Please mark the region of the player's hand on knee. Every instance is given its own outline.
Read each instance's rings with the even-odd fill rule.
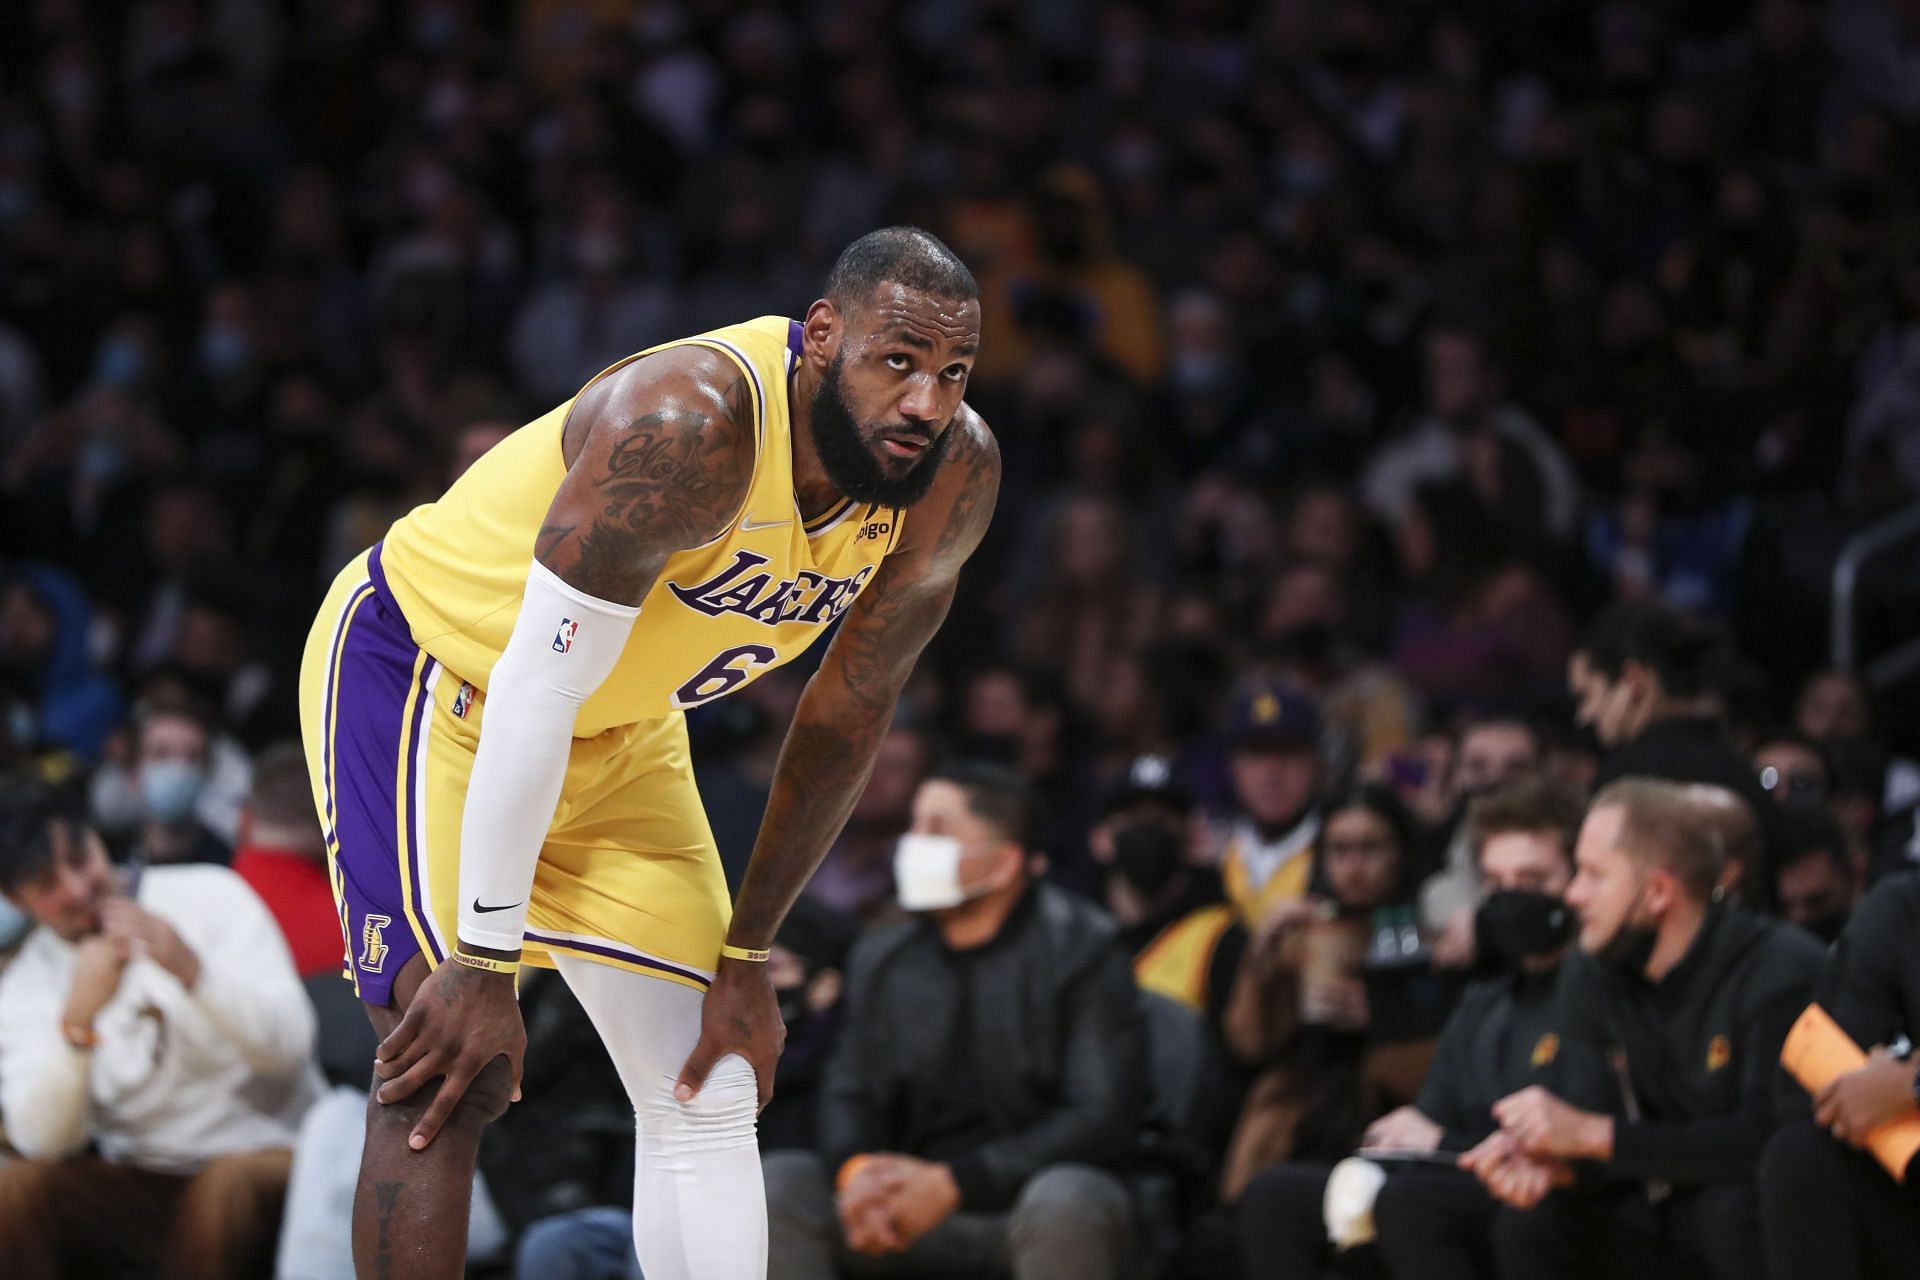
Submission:
[[[374,1095],[381,1104],[402,1103],[439,1077],[441,1084],[409,1138],[411,1148],[424,1149],[452,1115],[477,1076],[497,1058],[506,1058],[509,1099],[518,1100],[526,1039],[511,975],[484,972],[461,964],[444,964],[421,983],[399,1024],[378,1048],[375,1070],[383,1082]],[[496,1113],[505,1103],[483,1098],[488,1110]]]
[[[737,1054],[753,1068],[758,1086],[758,1106],[763,1109],[772,1098],[774,1075],[786,1034],[771,981],[764,963],[724,959],[703,1003],[700,1037],[676,1080],[675,1098],[685,1104],[697,1096],[714,1066],[728,1054]]]

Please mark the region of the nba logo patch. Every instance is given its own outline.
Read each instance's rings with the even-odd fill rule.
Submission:
[[[470,683],[462,682],[452,703],[451,712],[455,718],[465,719],[471,705],[472,697],[475,691]]]
[[[578,622],[563,617],[552,643],[552,649],[556,652],[563,654],[569,653],[579,626]]]

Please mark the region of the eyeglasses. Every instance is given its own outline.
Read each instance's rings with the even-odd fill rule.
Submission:
[[[1781,793],[1789,797],[1803,799],[1818,798],[1825,793],[1825,781],[1817,775],[1806,772],[1784,772],[1774,766],[1766,766],[1759,771],[1758,778],[1762,787],[1770,792]]]

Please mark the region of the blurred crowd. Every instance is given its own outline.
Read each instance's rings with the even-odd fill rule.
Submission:
[[[998,513],[787,949],[793,1083],[766,1145],[859,1156],[814,1131],[854,935],[899,937],[895,850],[941,761],[997,762],[1039,798],[1031,816],[995,828],[1025,860],[949,912],[1041,894],[1059,909],[1003,916],[1023,928],[1113,928],[1141,986],[1188,1017],[1149,1016],[1140,1101],[1151,1185],[1054,1178],[1037,1203],[1101,1203],[1153,1243],[1135,1255],[1214,1275],[1283,1247],[1240,1239],[1229,1211],[1268,1171],[1336,1159],[1420,1092],[1441,1028],[1493,962],[1480,929],[1492,875],[1467,810],[1501,785],[1538,780],[1574,799],[1629,776],[1717,786],[1696,814],[1721,852],[1711,911],[1778,914],[1831,943],[1860,895],[1920,859],[1920,768],[1903,698],[1827,666],[1827,599],[1845,539],[1920,497],[1920,6],[1909,0],[1242,0],[747,4],[726,0],[27,0],[0,10],[0,766],[80,797],[52,829],[96,832],[113,871],[86,865],[79,835],[0,849],[14,942],[39,923],[90,957],[81,988],[107,1003],[128,965],[191,975],[193,902],[162,870],[227,867],[267,903],[315,1012],[313,1026],[191,1024],[207,1036],[291,1036],[312,1078],[271,1110],[288,1149],[320,1081],[363,1087],[363,1018],[338,1002],[339,927],[292,735],[298,642],[336,569],[507,434],[634,349],[761,314],[801,315],[843,244],[874,226],[910,221],[942,235],[982,281],[985,344],[967,396],[999,436],[1007,470]],[[549,1027],[551,1166],[532,1126],[498,1140],[475,1200],[476,1249],[505,1269],[532,1225],[563,1210],[623,1216],[619,1087],[573,1049],[592,1035],[560,989],[527,1004]],[[747,858],[804,662],[693,715],[696,769],[730,876]],[[1881,651],[1920,624],[1911,557],[1864,580],[1860,652]],[[292,1180],[315,1240],[333,1239],[327,1189],[302,1176],[333,1158],[227,1167],[215,1201]],[[197,1140],[158,1156],[69,1128],[41,1145],[183,1176],[219,1153]],[[974,1161],[962,1208],[1031,1224],[1015,1177]],[[854,1203],[923,1188],[904,1168],[868,1166]],[[1363,947],[1299,942],[1324,918],[1371,924]],[[153,1223],[191,1215],[174,1183],[140,1183]],[[280,1241],[282,1277],[323,1276],[323,1249]],[[917,1118],[944,1142],[987,1123],[970,1112]],[[817,1209],[817,1169],[789,1163],[782,1186]],[[144,912],[65,910],[112,885]],[[1227,1115],[1199,1116],[1172,1097],[1233,1099]],[[0,1101],[13,1094],[0,986]],[[1111,1132],[1069,1160],[1115,1163]],[[1730,1176],[1752,1180],[1762,1143],[1747,1143]],[[247,1059],[284,1076],[288,1043]],[[71,881],[16,890],[71,860]]]

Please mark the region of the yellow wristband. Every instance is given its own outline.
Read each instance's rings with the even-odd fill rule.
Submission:
[[[726,958],[756,963],[766,963],[770,957],[770,949],[751,949],[725,944],[721,948],[721,957]]]
[[[520,961],[508,961],[468,954],[457,949],[450,958],[455,962],[472,968],[494,973],[511,975],[516,973],[520,967]]]

